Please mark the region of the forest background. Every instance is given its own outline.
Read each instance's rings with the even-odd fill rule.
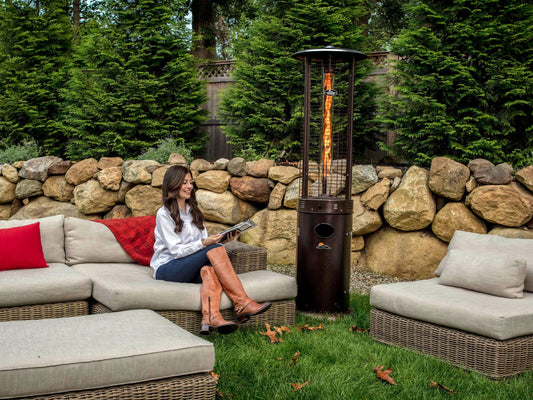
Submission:
[[[235,59],[234,84],[222,95],[221,110],[234,153],[253,160],[260,157],[294,159],[299,158],[303,97],[302,64],[291,55],[300,50],[331,45],[369,52],[389,50],[399,57],[387,81],[394,94],[386,95],[382,87],[365,79],[373,67],[370,62],[356,63],[356,100],[354,106],[354,149],[378,147],[407,162],[427,166],[434,156],[446,156],[461,162],[479,158],[511,163],[517,167],[533,164],[533,5],[527,0],[453,0],[311,0],[307,1],[225,0],[0,0],[0,164],[47,154],[74,160],[100,156],[143,157],[176,151],[190,157],[202,155],[207,137],[200,127],[206,116],[200,106],[207,101],[205,84],[199,79],[197,64],[211,60]],[[387,147],[381,139],[386,131],[395,131],[395,143]]]

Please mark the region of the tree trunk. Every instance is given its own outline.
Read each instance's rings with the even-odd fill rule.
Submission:
[[[216,60],[215,14],[213,4],[215,0],[193,0],[191,5],[192,17],[192,23],[193,31],[196,36],[193,48],[193,55],[199,59]]]
[[[79,35],[78,35],[80,24],[80,1],[82,0],[73,0],[73,17],[72,15],[73,21],[73,39],[75,43],[79,43]]]

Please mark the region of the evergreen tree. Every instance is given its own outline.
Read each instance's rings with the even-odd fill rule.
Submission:
[[[59,111],[60,101],[60,90],[66,82],[65,67],[69,61],[71,47],[72,29],[69,13],[69,0],[42,0],[33,5],[20,1],[1,1],[0,7],[0,149],[25,142],[33,139],[39,145],[43,146],[46,152],[50,154],[57,152],[61,145],[61,140],[55,137],[53,123]]]
[[[463,163],[476,158],[486,158],[496,163],[507,161],[519,166],[533,163],[533,69],[533,6],[529,0],[456,0],[452,2],[441,0],[424,0],[411,3],[408,8],[409,29],[402,34],[392,49],[400,57],[394,75],[398,96],[392,97],[384,107],[382,120],[389,129],[396,130],[395,152],[409,161],[422,165],[428,165],[434,156],[447,156]]]
[[[205,143],[205,135],[201,133],[199,128],[205,113],[199,107],[205,100],[205,89],[198,79],[193,57],[188,54],[187,41],[190,35],[186,29],[181,9],[177,9],[174,1],[136,0],[112,0],[102,3],[102,25],[87,27],[87,32],[82,33],[67,87],[64,91],[65,111],[62,127],[68,139],[66,151],[68,158],[77,159],[90,156],[117,155],[124,157],[135,157],[145,149],[156,145],[166,138],[172,138],[185,144],[194,151],[201,151]]]
[[[222,116],[230,125],[224,129],[233,146],[234,153],[248,157],[275,157],[284,151],[286,159],[297,158],[300,152],[303,106],[303,64],[292,56],[296,51],[330,45],[364,51],[364,38],[361,33],[364,28],[355,25],[360,16],[366,13],[359,0],[332,1],[312,0],[304,2],[293,0],[271,1],[259,0],[262,11],[259,18],[253,21],[235,41],[236,66],[233,75],[235,82],[223,96],[222,105]],[[369,120],[374,110],[373,97],[373,86],[360,81],[368,74],[370,62],[360,62],[355,65],[357,79],[354,124],[355,147],[360,149],[365,133],[369,133]],[[371,141],[370,135],[365,138]]]

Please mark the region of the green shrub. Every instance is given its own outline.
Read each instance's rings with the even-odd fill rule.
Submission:
[[[167,163],[169,157],[172,153],[176,153],[180,154],[185,157],[186,161],[190,164],[193,160],[192,151],[186,146],[183,140],[168,137],[163,139],[157,147],[152,147],[148,149],[140,155],[139,155],[138,159],[143,160],[154,160],[160,163]]]
[[[25,161],[34,158],[38,157],[42,154],[42,150],[37,144],[34,140],[24,141],[22,144],[8,146],[4,149],[0,151],[0,163],[12,163],[16,161]]]

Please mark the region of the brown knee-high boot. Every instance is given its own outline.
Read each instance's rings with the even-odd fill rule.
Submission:
[[[259,314],[268,310],[272,305],[269,301],[261,304],[257,303],[247,296],[241,282],[234,269],[224,247],[220,246],[206,252],[207,256],[211,263],[224,291],[233,302],[238,321],[242,323],[248,321],[251,316]]]
[[[204,335],[209,335],[210,329],[216,329],[221,334],[227,334],[232,332],[239,327],[236,322],[224,320],[220,312],[220,302],[222,291],[221,285],[212,267],[208,266],[205,266],[201,269],[200,273],[202,280],[201,289],[202,314],[201,329],[200,333]]]

